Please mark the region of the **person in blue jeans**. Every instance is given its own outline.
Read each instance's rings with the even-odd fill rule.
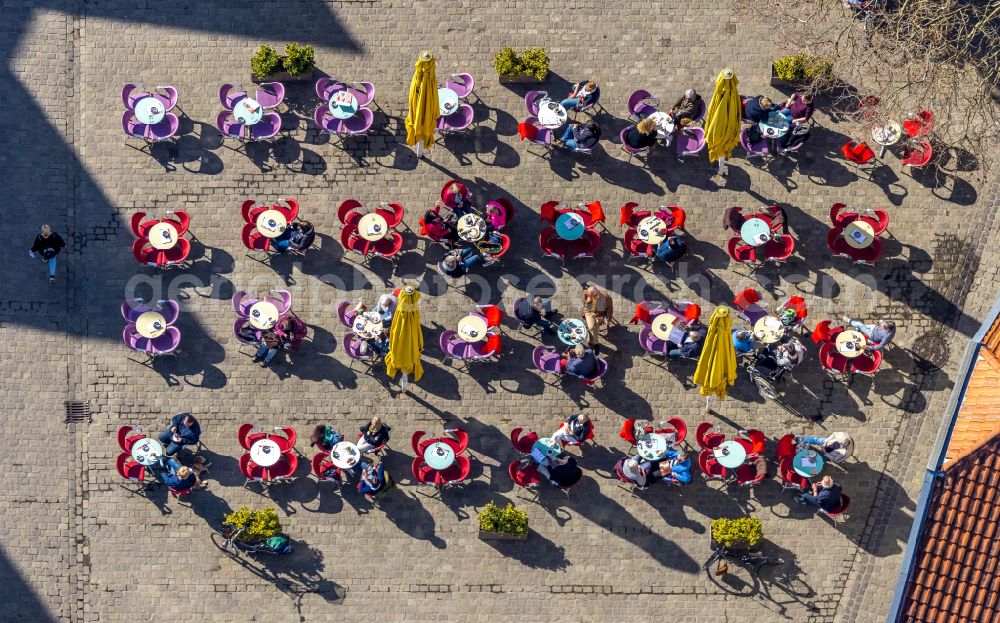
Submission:
[[[198,481],[197,475],[193,469],[182,465],[174,459],[168,459],[165,457],[159,457],[157,463],[151,466],[150,469],[156,479],[179,493],[183,493],[191,489]]]
[[[359,492],[370,499],[372,496],[383,488],[385,484],[385,471],[384,464],[380,463],[376,466],[365,463],[361,469],[357,487]],[[361,462],[357,466],[362,467]]]
[[[568,124],[567,128],[559,140],[553,141],[553,145],[560,147],[564,147],[572,150],[587,149],[593,149],[597,144],[601,135],[601,130],[597,123],[591,121],[585,125],[583,124]]]
[[[384,332],[375,337],[367,338],[366,337],[365,342],[369,348],[380,356],[385,356],[389,351],[390,346],[388,337]]]
[[[839,507],[841,500],[841,486],[834,483],[830,476],[825,476],[820,483],[812,483],[812,493],[794,497],[796,501],[801,504],[815,506],[827,512],[833,511]]]
[[[461,186],[457,183],[452,183],[445,192],[445,196],[447,207],[451,208],[456,216],[459,218],[467,214],[473,213],[474,209],[470,199],[464,194]]]
[[[40,228],[40,233],[35,239],[32,246],[29,251],[29,257],[34,258],[37,252],[48,265],[49,277],[49,283],[55,283],[55,278],[57,261],[56,257],[60,251],[66,244],[59,234],[53,232],[49,224],[45,224]]]
[[[194,445],[198,443],[200,438],[200,426],[196,419],[189,413],[184,412],[177,415],[172,418],[169,428],[161,433],[158,438],[165,447],[165,453],[168,457],[173,456],[186,445]]]
[[[568,110],[579,110],[580,107],[590,104],[597,95],[598,89],[596,82],[592,81],[585,81],[577,84],[569,94],[568,98],[562,101],[561,105]]]
[[[875,324],[865,324],[845,316],[843,319],[849,326],[865,335],[870,340],[866,350],[881,350],[893,340],[896,330],[896,326],[893,321],[885,320],[880,320]]]
[[[663,262],[670,263],[677,261],[685,255],[688,251],[685,240],[682,236],[675,235],[667,238],[657,245],[655,253],[656,258]]]

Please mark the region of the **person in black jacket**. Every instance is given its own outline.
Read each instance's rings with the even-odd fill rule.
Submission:
[[[550,459],[547,465],[539,465],[537,470],[541,473],[556,486],[565,488],[574,484],[579,480],[582,475],[582,469],[578,466],[574,457],[569,455],[565,455],[561,457]]]
[[[40,234],[36,237],[32,246],[29,251],[29,256],[34,258],[36,253],[40,254],[43,260],[47,262],[49,270],[49,283],[55,283],[56,261],[56,257],[60,251],[66,244],[59,234],[53,232],[50,225],[46,224],[41,227]]]
[[[360,427],[360,431],[362,435],[357,444],[358,450],[363,453],[368,453],[384,445],[389,441],[391,428],[387,425],[383,424],[379,416],[374,416],[369,423]]]
[[[841,486],[834,483],[830,476],[826,476],[822,479],[822,483],[813,483],[812,488],[812,494],[804,494],[795,498],[800,504],[807,504],[816,506],[825,511],[829,512],[836,509],[840,505],[841,499]]]
[[[755,96],[747,99],[744,108],[744,117],[751,122],[756,124],[767,120],[770,112],[776,111],[781,108],[772,102],[767,96]]]
[[[675,358],[681,357],[690,358],[695,358],[699,356],[701,351],[703,339],[703,333],[698,330],[689,330],[681,344],[677,345],[668,341],[668,357]]]
[[[547,317],[555,313],[551,308],[550,302],[545,300],[540,296],[536,296],[530,297],[525,297],[521,299],[514,309],[514,314],[516,318],[521,324],[522,328],[530,328],[535,325],[539,326],[548,333],[555,333],[555,326]]]
[[[180,413],[172,418],[169,428],[159,435],[159,441],[165,445],[165,452],[166,456],[173,456],[185,445],[193,445],[198,443],[200,436],[200,426],[196,419],[189,413]]]
[[[624,138],[626,146],[636,149],[642,149],[650,147],[656,144],[657,139],[656,124],[651,118],[645,118],[627,131]]]
[[[553,145],[574,150],[587,149],[593,149],[597,144],[601,135],[601,130],[599,126],[596,122],[591,121],[586,124],[569,124],[566,130],[560,140],[553,141]]]

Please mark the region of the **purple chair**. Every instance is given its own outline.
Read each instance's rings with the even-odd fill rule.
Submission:
[[[280,82],[268,82],[259,84],[260,88],[255,93],[255,98],[262,107],[266,109],[275,108],[282,103],[285,95],[285,86]]]
[[[748,322],[753,327],[759,319],[768,315],[769,312],[756,303],[751,303],[741,310],[740,309],[738,316]]]
[[[698,123],[703,122],[706,116],[707,112],[707,104],[704,98],[701,98],[698,103],[699,107],[698,113],[696,113],[695,117],[692,121],[692,123]]]
[[[594,376],[589,378],[585,377],[580,377],[583,383],[588,386],[596,384],[599,381],[603,379],[609,369],[609,365],[606,360],[599,358],[597,359],[598,365],[598,371]]]
[[[224,110],[217,115],[216,122],[216,127],[223,137],[242,139],[243,133],[244,125],[234,118],[230,110]]]
[[[524,101],[529,115],[538,117],[538,104],[543,94],[543,91],[531,90],[525,96]]]
[[[143,337],[137,333],[135,324],[130,323],[123,329],[123,341],[127,347],[134,351],[141,352],[146,352],[148,348],[149,342],[148,338]]]
[[[641,328],[639,335],[639,341],[640,345],[645,352],[654,356],[663,357],[667,356],[668,349],[668,342],[660,339],[655,336],[649,326],[645,326]]]
[[[168,326],[163,334],[149,341],[147,352],[153,356],[171,354],[176,350],[180,343],[181,333],[176,327]]]
[[[275,305],[278,311],[279,316],[283,316],[291,309],[292,301],[292,296],[290,292],[283,290],[274,290],[275,297],[267,296],[264,300]]]
[[[157,303],[156,308],[164,318],[165,323],[168,325],[173,325],[179,317],[179,304],[173,300],[161,300]]]
[[[133,109],[136,102],[140,99],[147,96],[148,94],[141,91],[141,85],[134,83],[128,83],[124,85],[121,94],[123,103],[126,109],[131,110]]]
[[[176,88],[172,86],[156,86],[157,91],[162,91],[162,93],[158,92],[153,92],[151,95],[163,105],[165,111],[169,111],[176,106],[178,99],[178,92]]]
[[[159,141],[168,139],[172,137],[177,133],[179,126],[179,120],[177,116],[168,112],[160,122],[151,126],[147,126],[148,138],[153,141]]]
[[[351,87],[347,88],[348,92],[356,97],[358,108],[365,107],[373,101],[375,96],[375,88],[373,84],[369,82],[354,82]]]
[[[269,112],[264,114],[260,122],[250,126],[250,140],[255,141],[269,139],[278,134],[282,124],[281,116],[273,112]]]
[[[351,367],[353,367],[353,361],[360,361],[367,364],[370,369],[379,358],[377,353],[369,349],[367,353],[362,353],[361,349],[363,342],[352,332],[347,332],[344,336],[342,344],[345,352],[352,360]]]
[[[561,354],[555,351],[555,347],[544,345],[539,345],[533,350],[532,359],[535,366],[541,372],[553,374],[563,374],[563,369],[561,362]]]
[[[219,95],[220,101],[224,108],[231,111],[237,102],[247,97],[247,92],[242,90],[236,90],[240,88],[237,84],[228,83],[221,86],[220,88]]]
[[[626,135],[631,129],[635,127],[633,124],[632,126],[628,126],[622,129],[620,133],[621,149],[629,155],[629,160],[630,162],[633,156],[649,152],[650,148],[649,147],[641,148],[634,148],[628,145],[626,141]]]
[[[231,300],[234,312],[239,316],[243,318],[249,317],[249,309],[260,300],[259,299],[253,298],[245,298],[248,292],[244,291],[236,291]]]
[[[341,133],[343,121],[333,117],[329,112],[328,104],[322,103],[315,108],[313,120],[317,127],[324,131],[331,133]]]
[[[372,126],[374,119],[374,114],[369,108],[359,108],[356,115],[344,121],[342,126],[336,133],[346,135],[356,135],[366,133]]]
[[[680,159],[690,156],[696,155],[704,149],[706,142],[703,128],[683,128],[677,133],[675,142],[677,157]]]
[[[254,341],[248,340],[241,335],[240,331],[247,320],[245,317],[237,317],[234,322],[233,327],[233,333],[237,340],[243,344],[252,345],[257,343]],[[259,340],[260,333],[259,331],[256,334]]]
[[[338,318],[343,325],[350,328],[353,327],[352,318],[353,320],[353,311],[351,302],[343,302],[338,305],[337,312]]]
[[[125,111],[122,117],[122,124],[123,130],[129,137],[146,139],[147,130],[147,126],[138,121],[134,116],[134,111],[130,109]]]
[[[474,80],[472,75],[467,73],[459,73],[450,75],[450,80],[446,81],[445,86],[455,92],[460,99],[465,98],[473,93],[474,85]]]
[[[633,92],[629,97],[627,101],[627,107],[629,114],[629,118],[634,121],[638,121],[642,118],[656,112],[660,101],[647,91],[642,88]]]
[[[756,143],[751,144],[749,141],[748,129],[744,129],[741,133],[740,138],[740,143],[746,152],[748,157],[757,156],[764,156],[769,154],[769,150],[766,139],[762,138]]]
[[[346,88],[347,86],[331,77],[324,76],[324,77],[319,78],[315,84],[315,91],[318,98],[327,103],[335,93]]]
[[[456,342],[461,341],[456,339],[457,331],[453,330],[444,330],[439,337],[439,346],[445,357],[456,357],[461,358],[461,356],[455,353]]]
[[[121,314],[124,320],[130,323],[134,323],[142,313],[153,309],[152,305],[145,303],[140,299],[135,299],[134,301],[124,300],[121,305]]]
[[[525,138],[532,144],[542,145],[546,147],[550,147],[553,139],[553,135],[552,130],[540,126],[536,117],[532,116],[527,118],[524,122],[535,127],[536,129],[536,134],[534,138]]]
[[[453,113],[445,117],[439,117],[437,128],[440,133],[444,134],[457,132],[466,130],[472,123],[474,116],[474,109],[469,104],[460,104],[457,110]]]

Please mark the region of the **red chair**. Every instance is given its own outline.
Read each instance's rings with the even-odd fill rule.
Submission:
[[[140,264],[160,266],[165,263],[162,252],[150,246],[148,239],[141,238],[134,241],[133,246],[133,255]]]
[[[755,264],[757,260],[755,248],[743,242],[741,236],[734,236],[727,242],[727,251],[731,259],[742,264]]]
[[[699,424],[696,430],[696,440],[699,446],[703,449],[710,450],[715,448],[725,441],[725,435],[718,433],[708,433],[715,424],[708,422],[704,422]]]
[[[330,456],[328,452],[319,452],[313,458],[311,462],[313,476],[316,476],[319,482],[335,482],[339,483],[342,481],[340,468],[333,464],[332,461],[327,460]]]
[[[677,435],[675,442],[675,444],[681,444],[686,439],[687,429],[686,421],[679,417],[672,418],[669,418],[667,421],[674,429]]]
[[[902,164],[903,167],[920,168],[928,164],[931,160],[933,156],[933,150],[931,144],[927,141],[921,141],[917,146],[907,145],[904,149]]]
[[[752,453],[754,445],[751,441],[739,437],[735,437],[732,441],[733,441],[741,445],[744,450],[746,455],[750,456]]]
[[[635,213],[635,209],[639,206],[639,202],[629,202],[620,207],[620,215],[619,224],[624,227],[635,227],[637,223],[633,223],[633,218]]]
[[[875,209],[871,210],[866,210],[866,214],[860,215],[858,218],[871,226],[873,230],[873,234],[877,236],[886,231],[889,223],[889,215],[885,210],[879,209]]]
[[[558,250],[553,243],[562,241],[557,236],[554,226],[550,226],[543,229],[539,234],[538,245],[544,256],[555,257],[565,258],[565,253]]]
[[[817,344],[831,340],[831,331],[830,327],[833,322],[830,320],[825,320],[817,324],[811,335],[813,342]]]
[[[933,126],[933,115],[930,111],[922,110],[913,118],[906,120],[902,125],[904,132],[911,138],[915,138],[927,136]]]
[[[249,224],[255,225],[257,217],[269,208],[267,206],[261,205],[259,201],[252,199],[248,199],[243,202],[241,206],[241,215],[244,221]]]
[[[859,373],[869,376],[873,376],[880,366],[883,360],[883,355],[881,350],[874,350],[866,354],[862,354],[850,361],[850,371],[853,373]]]
[[[618,434],[621,438],[630,444],[630,448],[635,446],[637,441],[634,431],[636,419],[628,419],[623,422]]]
[[[637,324],[640,322],[647,325],[651,323],[652,315],[652,310],[660,310],[663,305],[659,302],[642,301],[636,304],[635,312],[629,324]],[[657,307],[653,307],[654,303]]]
[[[601,246],[600,234],[592,229],[588,229],[580,239],[575,241],[570,241],[570,247],[572,250],[572,254],[569,259],[584,258],[590,258],[594,256]]]
[[[755,289],[749,288],[742,291],[735,296],[733,301],[734,307],[741,311],[745,310],[749,305],[760,302],[761,298],[758,292]]]
[[[524,428],[518,427],[512,430],[509,435],[511,443],[515,449],[522,454],[530,454],[533,444],[538,441],[539,437],[536,433],[530,432],[522,437],[520,434]]]
[[[270,480],[289,480],[293,475],[297,468],[298,456],[292,453],[287,454],[283,454],[279,459],[277,463],[266,469],[267,475]]]
[[[162,258],[165,264],[170,265],[182,263],[189,257],[191,249],[190,241],[185,238],[179,238],[175,246],[162,252]]]
[[[758,455],[763,455],[766,447],[766,435],[762,431],[754,429],[749,429],[745,431],[752,445],[750,452],[747,454]]]
[[[781,478],[781,482],[782,490],[791,489],[801,492],[807,491],[810,487],[809,480],[795,472],[793,466],[793,460],[792,456],[782,457],[779,463],[779,474]]]
[[[672,233],[679,230],[683,233],[686,220],[686,213],[684,209],[679,206],[667,206],[667,208],[670,212],[672,221],[668,227],[668,232]]]
[[[842,228],[859,217],[858,211],[849,211],[847,205],[843,203],[834,203],[831,207],[829,215],[832,225],[836,228]]]
[[[561,203],[558,201],[550,201],[543,203],[540,209],[540,220],[554,225],[557,216],[557,206]]]
[[[116,460],[116,467],[117,471],[122,478],[133,483],[141,483],[144,479],[145,474],[143,466],[132,459],[130,453],[126,452],[119,455]]]
[[[358,229],[356,225],[345,225],[341,232],[341,243],[345,250],[354,252],[362,255],[367,256],[371,249],[371,243],[363,238],[359,235],[357,235]]]
[[[847,244],[843,237],[843,229],[835,227],[828,232],[827,241],[827,245],[829,250],[834,256],[852,258],[852,254],[854,249]]]
[[[741,465],[735,470],[735,476],[738,485],[747,486],[752,486],[761,482],[767,475],[767,467],[766,460],[762,457],[758,457],[753,462]]]
[[[426,431],[415,431],[411,438],[411,446],[417,456],[422,457],[424,451],[427,446],[433,443],[434,439],[428,439],[421,442],[421,439],[427,434]]]
[[[272,440],[278,445],[279,451],[283,454],[290,452],[293,449],[297,436],[295,429],[291,427],[275,427],[275,430],[280,430],[285,436],[271,434],[266,436]]]
[[[265,433],[261,432],[251,434],[251,432],[254,428],[256,424],[246,423],[240,426],[238,430],[238,442],[242,448],[249,451],[250,447],[257,441],[267,436]]]
[[[134,235],[138,238],[147,238],[150,228],[159,222],[157,219],[152,219],[144,221],[142,219],[146,216],[146,212],[141,211],[132,215],[130,222],[131,229]]]
[[[251,460],[249,452],[241,456],[239,463],[241,472],[246,478],[245,486],[251,482],[265,482],[268,477],[267,470],[263,467],[256,464]]]
[[[401,250],[403,245],[403,239],[402,235],[394,231],[390,231],[387,236],[371,244],[371,249],[374,255],[387,259],[392,259],[396,257]]]
[[[851,258],[855,263],[871,266],[880,258],[884,247],[882,240],[878,238],[874,238],[869,246],[862,249],[852,249]]]
[[[600,201],[594,201],[587,205],[588,213],[581,213],[584,218],[585,227],[591,227],[599,222],[604,224],[606,218]]]
[[[425,464],[422,455],[416,457],[411,464],[411,472],[415,480],[419,484],[437,485],[438,481],[438,473],[429,466]]]
[[[499,234],[501,247],[499,251],[491,255],[489,259],[485,263],[485,265],[492,265],[498,261],[506,254],[510,247],[511,241],[510,237],[505,234]]]
[[[685,320],[689,323],[696,321],[700,318],[701,310],[700,306],[691,302],[684,310],[684,314]]]
[[[780,459],[793,457],[796,452],[795,435],[790,433],[780,438],[777,443],[775,452],[777,457]]]
[[[241,234],[241,240],[245,247],[252,251],[261,251],[268,252],[270,249],[270,239],[264,236],[257,229],[255,224],[245,224]]]
[[[795,295],[792,295],[779,306],[778,311],[780,313],[786,310],[791,309],[795,311],[797,321],[797,325],[802,324],[808,314],[808,308],[803,297]]]
[[[356,224],[362,215],[359,213],[354,211],[362,207],[362,204],[358,201],[354,199],[348,199],[341,203],[337,212],[337,217],[340,222],[345,225],[352,224]]]
[[[277,204],[272,208],[283,215],[287,223],[290,223],[297,218],[299,211],[299,204],[295,199],[289,198],[284,198],[279,201],[283,201],[288,207]]]
[[[483,306],[478,306],[478,313],[487,319],[487,328],[500,327],[504,314],[503,310],[499,307],[495,305],[487,305]]]
[[[781,236],[768,242],[764,246],[762,259],[777,262],[785,261],[791,256],[795,248],[795,240],[789,235],[781,235]]]
[[[845,158],[851,162],[859,165],[863,165],[868,163],[875,159],[876,155],[874,151],[868,146],[866,142],[854,143],[852,140],[842,145],[841,150]]]
[[[441,485],[446,486],[460,482],[468,478],[471,468],[471,463],[468,457],[461,455],[457,455],[453,464],[439,473],[440,477],[439,480]]]
[[[467,432],[459,428],[445,429],[446,435],[440,439],[446,444],[450,446],[456,455],[463,453],[468,446],[469,436]]]
[[[131,448],[135,442],[146,437],[146,435],[139,432],[139,428],[128,425],[122,425],[117,432],[117,439],[119,447],[124,451],[129,453],[131,452]],[[131,435],[128,434],[133,431],[137,431],[137,434]]]
[[[190,226],[190,215],[186,210],[167,211],[168,217],[163,220],[172,224],[176,228],[178,236],[185,234],[188,230]]]
[[[623,240],[623,245],[626,252],[631,255],[638,256],[642,256],[651,259],[655,256],[656,247],[636,238],[637,230],[633,228],[626,231]]]
[[[712,478],[725,479],[728,473],[726,469],[716,460],[712,451],[707,449],[701,452],[698,457],[698,463],[703,475],[706,480]]]
[[[385,218],[388,228],[394,228],[403,223],[404,213],[404,207],[402,204],[395,202],[388,202],[387,207],[388,205],[389,210],[381,209],[377,209],[375,213]]]
[[[849,360],[838,352],[835,344],[831,342],[827,342],[820,348],[819,355],[819,359],[822,366],[825,370],[845,374],[849,364]]]
[[[532,493],[534,497],[538,497],[538,486],[541,482],[541,478],[535,466],[530,464],[522,467],[520,461],[512,461],[508,467],[508,474],[512,481],[516,486],[527,490]]]
[[[459,194],[463,200],[467,200],[471,198],[471,193],[465,184],[455,179],[453,179],[446,182],[442,187],[440,195],[442,203],[449,207],[454,207],[456,204],[453,194],[448,192],[450,188],[453,184],[457,184]]]
[[[820,513],[834,520],[835,524],[842,518],[846,520],[848,518],[846,512],[850,505],[851,501],[850,497],[842,493],[839,505],[834,510],[826,511],[820,508]]]

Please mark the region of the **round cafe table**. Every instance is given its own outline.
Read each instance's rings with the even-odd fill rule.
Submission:
[[[665,222],[661,219],[655,216],[650,216],[641,220],[636,229],[637,237],[644,242],[651,245],[656,245],[663,241],[667,236],[667,227]]]
[[[353,328],[357,336],[364,338],[375,338],[383,333],[383,325],[381,316],[376,312],[368,312],[364,314],[357,314],[353,321]]]
[[[476,242],[482,239],[486,233],[486,224],[484,219],[477,215],[473,214],[467,214],[459,218],[457,224],[457,231],[460,239],[469,242]]]
[[[822,471],[825,461],[824,457],[818,452],[810,448],[806,448],[797,452],[794,456],[793,461],[793,468],[795,472],[804,477],[809,478],[816,476]]]
[[[674,130],[675,126],[673,119],[667,112],[658,111],[648,116],[656,125],[657,135],[659,139],[664,139],[670,136]]]
[[[570,318],[562,321],[557,328],[557,333],[560,340],[567,345],[576,345],[581,344],[587,340],[588,335],[588,331],[585,324],[582,320],[574,318]]]
[[[457,331],[458,337],[466,342],[472,343],[481,341],[486,339],[488,326],[485,318],[480,315],[475,314],[471,314],[466,316],[459,321]]]
[[[862,355],[867,344],[867,339],[865,335],[859,331],[851,329],[847,329],[836,336],[835,343],[838,352],[845,357],[850,358],[855,358]]]
[[[678,340],[671,340],[671,332],[675,329],[675,325],[680,322],[680,318],[669,313],[661,313],[652,318],[651,323],[651,331],[654,336],[662,340],[675,342]]]
[[[740,235],[745,243],[755,246],[759,246],[768,242],[771,238],[771,230],[769,224],[761,218],[751,217],[745,221],[740,230]]]
[[[255,100],[248,97],[236,103],[233,108],[233,116],[244,125],[249,126],[255,125],[261,121],[263,117],[264,111],[263,107]]]
[[[388,234],[388,227],[387,222],[384,217],[376,213],[370,213],[361,217],[358,223],[358,231],[360,236],[364,239],[370,242],[375,242],[383,239]]]
[[[136,321],[136,328],[138,333],[142,336],[150,339],[158,337],[165,332],[167,325],[164,317],[161,313],[154,311],[147,311],[139,315]]]
[[[151,227],[148,233],[148,238],[152,247],[159,250],[167,250],[172,248],[177,245],[178,236],[176,227],[172,223],[165,221],[161,221]]]
[[[351,469],[358,463],[361,458],[361,454],[357,447],[354,443],[347,441],[342,441],[334,445],[330,453],[330,457],[335,466],[342,469]]]
[[[556,219],[555,227],[557,235],[564,240],[570,241],[580,239],[584,234],[586,230],[583,217],[575,212],[565,212]]]
[[[330,99],[328,103],[328,107],[331,114],[337,119],[344,120],[352,118],[357,112],[359,108],[356,97],[345,89],[334,94]]]
[[[136,441],[133,445],[131,451],[132,458],[142,465],[147,466],[155,464],[159,457],[163,455],[163,449],[161,444],[157,439],[148,437]]]
[[[716,448],[713,452],[716,459],[722,466],[733,470],[743,464],[746,459],[746,450],[742,445],[735,441],[726,441]]]
[[[248,315],[248,319],[253,327],[260,330],[267,330],[273,328],[279,319],[279,315],[277,307],[272,303],[268,301],[259,301],[250,307]]]
[[[871,133],[873,141],[881,146],[879,154],[879,159],[883,156],[887,147],[897,143],[901,138],[903,133],[901,125],[897,122],[891,120],[883,124],[878,125],[873,128]]]
[[[780,113],[775,111],[770,113],[767,120],[758,123],[758,127],[765,138],[778,138],[783,136],[790,130],[790,123],[789,119]]]
[[[164,119],[166,111],[164,105],[154,97],[148,96],[140,100],[135,104],[134,111],[136,118],[142,123],[148,125],[154,125],[160,122]]]
[[[777,317],[768,315],[757,320],[754,326],[754,337],[758,340],[765,344],[773,344],[779,342],[781,338],[785,335],[785,327]]]
[[[282,234],[287,227],[287,221],[283,213],[277,210],[269,209],[262,212],[256,219],[256,228],[262,235],[268,238],[276,238]]]
[[[277,463],[281,456],[280,448],[276,442],[268,438],[262,438],[253,443],[249,451],[251,460],[256,464],[262,467],[270,467]]]
[[[860,220],[856,220],[849,223],[843,230],[843,236],[847,244],[852,247],[858,249],[862,249],[871,245],[875,237],[873,227],[868,222]]]
[[[656,461],[664,459],[668,446],[667,440],[664,435],[656,433],[649,433],[637,438],[636,447],[639,455],[644,459],[651,461]]]
[[[459,109],[459,97],[455,91],[446,87],[438,87],[439,113],[442,117],[450,115]]]
[[[533,458],[537,459],[538,456],[544,457],[545,459],[558,457],[561,453],[561,449],[558,443],[552,439],[547,437],[540,438],[533,444],[531,453]]]
[[[537,118],[540,125],[545,128],[553,130],[561,127],[566,123],[567,117],[566,109],[559,102],[549,99],[547,96],[539,101]]]
[[[435,441],[425,448],[423,457],[426,464],[432,468],[439,471],[449,467],[455,462],[455,453],[453,448],[449,445],[440,441]]]

